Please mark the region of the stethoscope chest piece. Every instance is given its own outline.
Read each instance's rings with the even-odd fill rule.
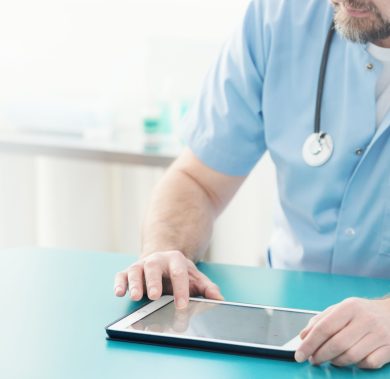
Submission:
[[[331,157],[333,153],[334,147],[333,141],[330,135],[322,132],[318,133],[314,133],[309,136],[305,142],[302,151],[304,160],[309,166],[316,167],[324,165]]]

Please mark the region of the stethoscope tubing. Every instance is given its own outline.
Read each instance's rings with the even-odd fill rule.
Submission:
[[[317,92],[316,105],[315,115],[314,132],[318,134],[321,132],[321,116],[323,95],[327,69],[329,58],[330,50],[334,34],[335,34],[335,25],[333,21],[328,32],[327,37],[323,51],[320,69]]]

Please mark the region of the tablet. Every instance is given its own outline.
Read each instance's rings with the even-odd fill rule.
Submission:
[[[151,302],[130,314],[106,327],[106,332],[110,338],[124,340],[185,347],[228,351],[237,353],[260,354],[266,354],[288,358],[292,358],[301,341],[299,335],[300,331],[304,328],[312,317],[319,313],[313,311],[293,309],[210,300],[201,298],[190,298],[188,308],[179,311],[175,307],[173,296],[164,296],[158,300]]]

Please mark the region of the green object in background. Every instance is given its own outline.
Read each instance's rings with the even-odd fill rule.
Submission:
[[[158,118],[152,117],[145,117],[143,121],[144,133],[149,134],[155,134],[159,133],[160,129],[160,121]]]
[[[171,107],[169,103],[162,103],[160,107],[160,119],[161,125],[160,132],[163,134],[170,134],[172,131],[172,116]]]
[[[161,144],[161,125],[159,117],[145,117],[143,121],[144,143],[144,147],[145,151],[153,153],[157,151]]]

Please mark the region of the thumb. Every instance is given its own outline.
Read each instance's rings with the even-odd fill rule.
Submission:
[[[300,338],[303,340],[309,333],[315,324],[322,318],[322,314],[318,314],[310,319],[307,325],[300,333]]]
[[[205,291],[204,292],[204,296],[209,299],[222,301],[225,300],[219,289],[217,285],[213,284],[210,286],[206,287]]]
[[[214,300],[220,300],[220,301],[224,300],[224,298],[218,286],[213,282],[205,275],[202,273],[200,273],[200,294],[206,298]]]

